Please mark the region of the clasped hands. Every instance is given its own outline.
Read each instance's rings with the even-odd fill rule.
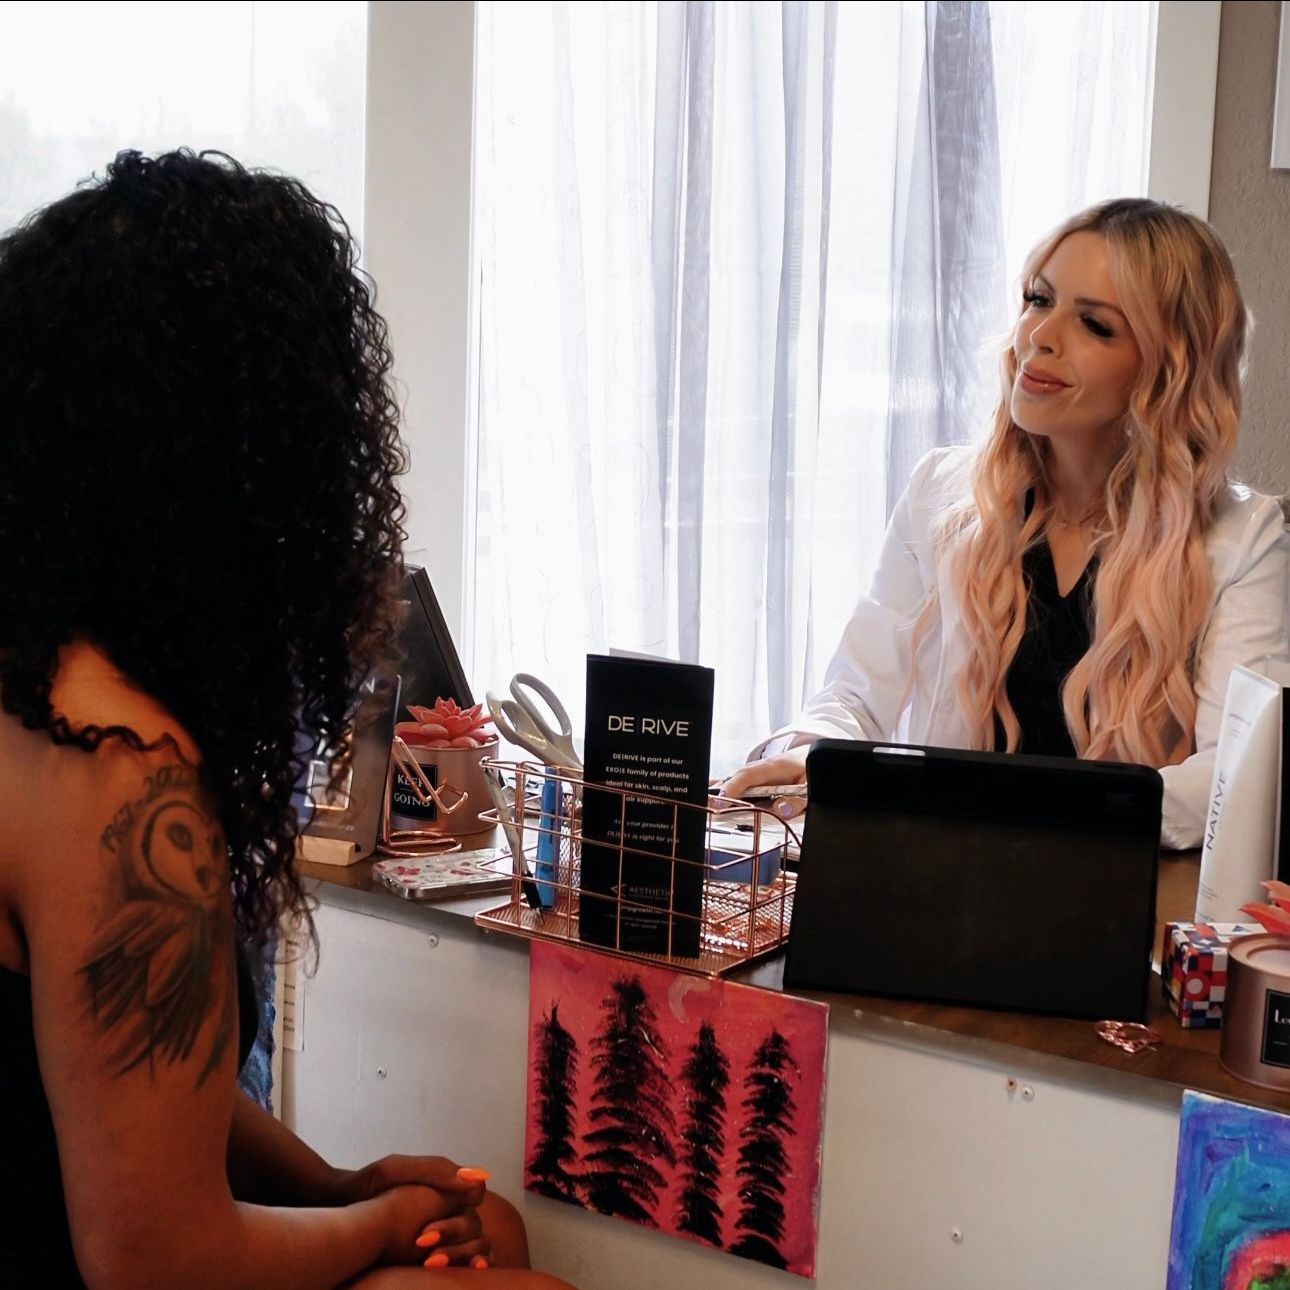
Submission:
[[[383,1254],[384,1263],[409,1263],[422,1259],[426,1267],[469,1266],[481,1269],[488,1267],[492,1244],[484,1232],[479,1212],[490,1175],[482,1169],[463,1167],[444,1157],[389,1155],[356,1170],[335,1170],[331,1187],[332,1203],[342,1205],[379,1200],[391,1208],[391,1238]]]

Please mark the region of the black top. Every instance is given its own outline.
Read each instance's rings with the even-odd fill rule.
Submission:
[[[1028,589],[1026,629],[1006,678],[1006,691],[1022,730],[1018,751],[1039,755],[1075,757],[1076,752],[1066,724],[1060,700],[1062,682],[1091,645],[1091,602],[1096,571],[1094,557],[1066,596],[1060,594],[1049,543],[1045,539],[1030,548],[1023,556],[1023,575]],[[995,715],[996,751],[1007,747],[1003,727]]]
[[[54,1128],[37,1061],[29,977],[0,968],[0,1103],[5,1121],[0,1137],[0,1287],[45,1287],[49,1290],[83,1290],[84,1283],[77,1269],[68,1225]],[[240,950],[238,955],[239,1067],[244,1063],[256,1037],[258,1008]]]

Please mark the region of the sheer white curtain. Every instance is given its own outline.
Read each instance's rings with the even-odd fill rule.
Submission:
[[[477,309],[476,510],[469,556],[468,652],[482,689],[521,668],[542,673],[566,698],[580,725],[585,653],[615,646],[695,660],[716,667],[716,769],[731,764],[814,689],[875,556],[890,505],[922,451],[983,433],[997,388],[990,340],[1007,328],[1019,255],[1050,224],[1100,196],[1143,191],[1153,11],[1149,4],[779,3],[482,3],[478,5],[475,227]]]

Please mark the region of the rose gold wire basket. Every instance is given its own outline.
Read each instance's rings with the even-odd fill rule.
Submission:
[[[595,793],[622,799],[619,818],[626,815],[628,802],[649,804],[672,811],[671,853],[596,839],[598,849],[617,853],[618,880],[613,890],[621,891],[624,862],[660,865],[671,894],[667,904],[638,905],[618,895],[597,893],[581,889],[583,783],[580,772],[530,763],[488,760],[484,766],[513,778],[513,793],[479,818],[501,824],[512,854],[497,862],[510,867],[512,884],[507,903],[477,914],[475,922],[483,928],[536,939],[585,944],[599,951],[715,977],[772,953],[787,942],[796,878],[784,865],[800,848],[800,837],[791,825],[770,811],[727,799],[712,798],[705,807],[600,785],[586,786]],[[669,953],[652,953],[620,945],[623,913],[647,909],[652,917],[667,916]],[[693,912],[676,908],[675,895],[684,866],[702,869],[697,956],[670,952],[673,940],[686,940],[671,930],[696,921]],[[585,942],[580,934],[580,905],[590,899],[614,907],[608,921],[616,930],[615,943]],[[704,862],[676,855],[676,841],[685,814],[703,816]],[[556,809],[542,811],[542,788],[554,784]],[[539,887],[544,891],[549,907],[537,907]]]

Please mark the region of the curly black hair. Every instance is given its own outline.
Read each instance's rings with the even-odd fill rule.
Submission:
[[[313,738],[339,741],[365,676],[393,651],[404,508],[394,478],[404,470],[387,334],[344,219],[293,178],[246,168],[225,155],[181,150],[153,157],[122,151],[99,178],[34,214],[0,240],[0,693],[4,710],[56,740],[92,750],[111,734],[141,746],[131,731],[71,728],[49,701],[60,647],[78,637],[94,642],[132,682],[163,704],[195,739],[227,838],[236,912],[242,932],[263,936],[284,906],[304,906],[293,860],[297,818],[290,799]]]

